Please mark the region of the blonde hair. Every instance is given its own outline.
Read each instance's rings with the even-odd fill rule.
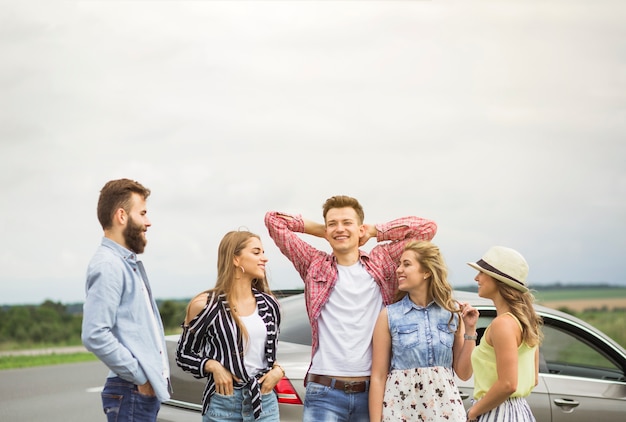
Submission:
[[[232,311],[234,307],[232,296],[234,281],[236,277],[236,268],[233,263],[233,257],[239,256],[251,238],[256,238],[260,240],[259,236],[248,231],[229,231],[222,239],[218,248],[217,273],[217,279],[214,287],[199,294],[195,297],[205,294],[214,295],[225,295],[229,307]],[[260,292],[272,294],[265,276],[262,278],[256,278],[252,280],[252,287]],[[231,312],[233,319],[244,339],[248,340],[248,333],[237,313]],[[186,311],[189,312],[189,305]]]
[[[458,308],[455,301],[452,296],[452,288],[447,279],[448,273],[445,262],[438,246],[428,241],[411,241],[405,245],[404,251],[411,251],[414,255],[416,260],[424,271],[431,274],[428,280],[428,293],[438,305],[445,309],[453,314],[449,320],[448,325],[452,322],[454,314],[459,312]],[[409,293],[398,290],[394,301],[397,302],[404,298]]]
[[[534,296],[530,291],[526,292],[522,292],[501,282],[496,282],[501,296],[507,303],[511,312],[519,321],[522,326],[522,340],[531,347],[541,344],[543,337],[543,333],[541,329],[544,320],[535,311],[533,304],[535,300]]]

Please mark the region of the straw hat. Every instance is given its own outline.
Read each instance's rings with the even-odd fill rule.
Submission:
[[[518,252],[510,248],[499,246],[494,246],[487,251],[480,260],[475,263],[469,261],[467,264],[478,271],[483,272],[500,281],[522,292],[528,292],[527,282],[526,281],[529,268],[527,263],[522,255]]]

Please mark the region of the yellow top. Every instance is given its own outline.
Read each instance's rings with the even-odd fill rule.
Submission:
[[[476,347],[472,353],[471,358],[474,376],[474,398],[478,400],[484,396],[491,387],[497,380],[497,372],[495,351],[493,347],[487,343],[483,334],[483,341]],[[509,397],[525,397],[530,394],[535,385],[535,352],[537,346],[531,347],[524,342],[518,347],[518,382],[516,391]],[[517,318],[512,313],[506,313],[516,320],[521,330],[522,327]],[[489,328],[490,327],[486,327],[485,335]]]

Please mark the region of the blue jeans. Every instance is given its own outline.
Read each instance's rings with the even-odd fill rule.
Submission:
[[[207,412],[202,418],[202,422],[279,422],[279,413],[278,402],[276,394],[272,391],[266,394],[262,394],[261,399],[262,411],[259,418],[255,421],[249,389],[235,388],[233,395],[228,396],[215,393],[211,396],[209,406]]]
[[[141,422],[156,421],[158,412],[160,409],[160,403],[156,396],[145,396],[139,393],[135,384],[118,377],[107,378],[101,395],[104,413],[106,414],[108,422]]]
[[[303,422],[369,422],[368,391],[356,393],[349,393],[309,381],[307,384],[304,407]]]

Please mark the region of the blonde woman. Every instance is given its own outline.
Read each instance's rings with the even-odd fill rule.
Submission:
[[[473,351],[471,359],[474,375],[474,405],[467,411],[467,421],[534,422],[535,419],[525,398],[529,395],[538,382],[538,366],[539,360],[538,347],[542,339],[541,325],[543,320],[535,313],[533,306],[534,298],[527,286],[528,266],[523,256],[515,250],[500,246],[496,246],[489,249],[479,261],[467,264],[479,271],[475,279],[478,284],[478,295],[492,300],[496,306],[497,316],[486,329],[479,346]]]
[[[215,287],[196,296],[189,303],[181,337],[178,344],[176,359],[178,365],[198,378],[208,377],[203,396],[202,422],[240,422],[252,415],[257,422],[277,422],[279,418],[277,396],[272,390],[285,373],[275,360],[280,319],[279,304],[271,293],[265,277],[265,267],[267,261],[260,238],[255,234],[245,231],[233,231],[226,234],[219,245],[218,254],[218,275]]]
[[[376,324],[373,339],[372,371],[369,398],[370,421],[460,421],[465,419],[465,409],[454,379],[454,372],[464,381],[472,375],[470,357],[475,345],[475,328],[479,312],[469,304],[455,302],[452,297],[452,289],[447,280],[447,270],[439,248],[428,241],[409,242],[405,247],[396,271],[399,291],[396,302],[382,309]]]

